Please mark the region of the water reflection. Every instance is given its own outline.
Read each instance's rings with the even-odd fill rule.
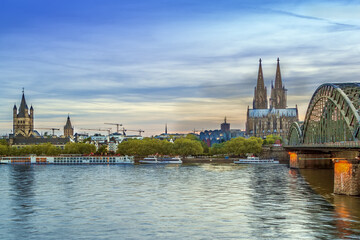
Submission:
[[[14,235],[15,239],[20,239],[29,235],[33,229],[31,218],[35,211],[34,208],[35,203],[34,202],[34,175],[33,171],[32,166],[26,165],[15,165],[10,167],[10,176],[9,180],[11,188],[10,191],[10,195],[12,200],[11,204],[11,208],[13,212],[11,220],[12,223],[10,232]]]
[[[337,231],[337,237],[343,238],[360,234],[360,227],[359,223],[360,219],[360,197],[340,195],[333,194],[334,184],[334,173],[333,169],[302,169],[301,172],[302,175],[312,189],[317,193],[325,198],[328,202],[332,204],[334,209],[335,224]]]
[[[316,172],[302,175],[299,171],[289,169],[286,165],[266,166],[257,166],[209,165],[184,165],[175,167],[153,166],[3,166],[0,172],[0,176],[5,179],[9,175],[9,180],[0,185],[3,195],[0,214],[0,239],[152,239],[326,239],[355,238],[360,236],[359,229],[360,221],[357,217],[360,209],[358,198],[332,195],[328,190],[330,180],[324,178],[330,174]]]
[[[245,165],[238,165],[220,164],[199,164],[196,166],[198,166],[207,171],[216,172],[217,172],[236,171],[241,168],[245,168],[249,166]]]

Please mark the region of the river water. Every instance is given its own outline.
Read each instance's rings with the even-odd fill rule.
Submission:
[[[360,239],[360,197],[334,196],[331,192],[332,180],[330,171],[308,171],[300,172],[289,169],[287,165],[268,165],[246,166],[201,164],[203,165],[164,166],[130,166],[108,165],[74,166],[44,165],[22,166],[0,165],[0,239],[228,239],[340,239],[347,238]]]

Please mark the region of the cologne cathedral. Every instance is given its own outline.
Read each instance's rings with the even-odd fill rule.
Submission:
[[[290,126],[293,122],[298,121],[298,111],[297,106],[294,108],[287,108],[287,102],[286,93],[287,89],[283,86],[282,82],[279,59],[278,57],[277,62],[277,66],[275,80],[275,86],[271,83],[271,94],[269,100],[269,107],[268,109],[267,89],[265,86],[261,62],[261,58],[259,61],[259,66],[257,82],[254,93],[253,106],[251,110],[248,105],[247,113],[246,132],[248,136],[252,136],[264,138],[268,135],[272,134],[281,136],[284,139],[286,139]]]

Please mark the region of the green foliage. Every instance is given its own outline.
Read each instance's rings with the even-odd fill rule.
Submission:
[[[6,146],[4,145],[0,145],[0,155],[4,155],[15,156],[24,155],[35,154],[39,156],[42,155],[46,155],[55,156],[60,154],[61,153],[61,149],[57,148],[53,145],[50,143],[44,143],[46,144],[32,145],[28,145],[21,148],[11,147]]]
[[[158,153],[162,155],[173,155],[174,153],[174,143],[173,143],[166,141],[160,141],[159,139],[159,146]]]
[[[8,155],[9,153],[9,147],[5,145],[2,145],[1,143],[0,148],[0,155]]]
[[[203,151],[205,154],[209,154],[210,152],[210,148],[209,147],[205,142],[201,141],[200,140],[203,150]]]
[[[199,141],[199,139],[196,135],[192,134],[187,134],[187,136],[185,138],[187,139]]]
[[[104,155],[108,152],[107,145],[101,145],[98,149],[96,153],[102,155]]]
[[[121,142],[118,146],[117,153],[117,154],[126,155],[138,155],[138,150],[141,143],[140,144],[140,140],[135,140],[135,139],[133,140],[129,140]]]
[[[70,142],[65,145],[65,148],[63,152],[67,154],[88,154],[95,153],[96,149],[95,145],[86,143],[70,143]]]
[[[271,145],[275,143],[277,141],[275,140],[280,140],[280,142],[282,142],[282,138],[280,136],[276,135],[269,135],[267,136],[266,137],[266,138],[263,143],[263,145],[269,145],[267,144]]]
[[[250,153],[257,154],[261,152],[262,148],[263,140],[260,138],[253,137],[246,139],[242,137],[237,137],[239,138],[234,138],[224,143],[214,144],[213,144],[209,152],[213,155],[225,154],[240,155],[245,155],[246,153]]]
[[[177,139],[174,143],[174,147],[175,153],[183,156],[194,155],[198,155],[202,154],[204,150],[201,144],[202,143],[198,141],[185,138],[180,138],[182,139]]]
[[[210,149],[210,154],[213,155],[217,155],[224,154],[226,153],[225,144],[226,143],[216,143],[212,145]]]
[[[162,141],[157,139],[145,138],[143,140],[139,140],[135,139],[126,141],[124,141],[118,145],[118,148],[117,153],[123,155],[128,155],[145,156],[157,154],[165,155],[169,155],[173,154],[173,144],[169,142],[164,140]]]
[[[8,142],[4,139],[0,139],[0,145],[8,146]]]

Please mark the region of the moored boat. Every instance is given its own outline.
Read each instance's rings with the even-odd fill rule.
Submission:
[[[257,157],[247,157],[247,159],[239,159],[238,161],[234,161],[235,164],[277,164],[280,162],[273,159],[260,159]]]
[[[139,163],[144,164],[181,164],[182,162],[181,158],[177,157],[164,157],[150,156],[152,157],[147,157],[139,161]]]
[[[62,165],[85,164],[134,164],[134,158],[131,156],[83,156],[72,155],[68,156],[27,156],[5,157],[0,157],[0,164],[50,164]]]

